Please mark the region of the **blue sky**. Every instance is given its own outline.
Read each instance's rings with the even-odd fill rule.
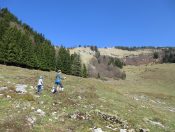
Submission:
[[[175,46],[175,0],[0,0],[0,7],[6,7],[22,21],[28,24],[32,27],[37,31],[44,34],[46,38],[50,40],[55,45],[73,46],[82,45],[96,45],[100,47],[122,45],[123,46]]]

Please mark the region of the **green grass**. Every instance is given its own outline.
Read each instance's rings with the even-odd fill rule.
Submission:
[[[45,72],[37,70],[30,70],[17,67],[0,65],[0,87],[7,86],[8,90],[4,91],[0,91],[3,96],[0,96],[0,131],[4,131],[8,130],[17,131],[51,132],[55,131],[90,131],[90,128],[99,127],[106,131],[113,131],[105,127],[110,124],[118,127],[118,131],[122,127],[118,124],[113,124],[100,118],[96,113],[96,111],[100,111],[104,113],[120,117],[123,120],[127,120],[129,128],[133,128],[137,130],[140,128],[148,128],[152,131],[175,131],[175,112],[171,112],[170,109],[175,109],[175,64],[156,64],[158,65],[128,66],[124,67],[127,76],[125,80],[112,80],[104,81],[91,78],[84,79],[83,78],[65,75],[67,79],[63,81],[65,91],[56,95],[51,94],[50,91],[54,84],[55,72]],[[35,93],[35,89],[31,89],[30,86],[36,87],[37,83],[37,79],[41,74],[44,78],[44,90],[39,98]],[[28,94],[20,95],[14,92],[15,84],[28,84],[27,90]],[[89,120],[71,119],[70,116],[78,112],[90,115]],[[28,125],[26,118],[31,116],[35,116],[37,120],[33,126]],[[146,122],[145,119],[147,119],[161,123],[166,127],[164,128]],[[42,109],[46,114],[43,118],[35,113],[36,109]],[[53,112],[57,112],[54,117],[52,114]],[[11,96],[11,98],[7,98],[7,94]],[[16,107],[18,103],[19,107]]]

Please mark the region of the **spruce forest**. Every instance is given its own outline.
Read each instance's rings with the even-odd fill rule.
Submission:
[[[68,74],[79,76],[87,77],[87,71],[85,65],[81,65],[80,57],[78,54],[70,55],[70,51],[62,46],[58,48],[54,47],[49,40],[46,39],[43,34],[41,34],[35,31],[29,26],[26,24],[19,21],[17,17],[15,17],[12,13],[8,12],[10,11],[6,8],[0,10],[0,64],[13,65],[27,68],[44,70],[48,71],[61,69],[63,73]]]

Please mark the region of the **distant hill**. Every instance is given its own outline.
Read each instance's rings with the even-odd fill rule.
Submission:
[[[123,65],[137,65],[135,66],[146,64],[169,63],[175,63],[175,48],[173,47],[123,47],[103,48],[98,48],[95,46],[87,46],[81,47],[82,46],[75,48],[71,48],[69,49],[71,54],[76,53],[80,55],[82,63],[83,62],[88,67],[88,71],[90,76],[97,77],[101,74],[104,77],[109,77],[116,78],[114,77],[121,78],[125,78],[125,73],[120,70],[121,67],[121,63]],[[110,64],[111,60],[113,61],[112,65]]]
[[[124,58],[130,56],[138,56],[143,54],[146,55],[151,55],[149,54],[153,55],[153,54],[155,50],[156,49],[139,49],[134,51],[130,51],[116,48],[98,48],[98,50],[100,53],[100,55],[110,56],[111,57]],[[73,54],[74,52],[78,53],[84,58],[81,60],[85,62],[83,63],[88,63],[87,60],[88,62],[91,57],[95,55],[95,51],[93,51],[89,48],[91,47],[85,47],[87,48],[81,47],[77,47],[79,48],[74,48],[70,49],[70,53]]]
[[[104,48],[97,48],[100,55],[103,56],[107,56],[121,59],[124,63],[126,65],[138,65],[154,63],[169,63],[167,62],[174,63],[175,61],[175,48],[173,47],[124,47],[118,46],[120,47]],[[82,47],[72,48],[71,47],[70,52],[71,54],[75,53],[80,54],[81,58],[82,58],[82,62],[88,65],[93,57],[97,54],[96,53],[95,51],[91,49],[91,46]]]

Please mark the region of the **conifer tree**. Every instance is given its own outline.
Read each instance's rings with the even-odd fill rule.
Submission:
[[[49,54],[48,59],[49,63],[48,66],[50,69],[51,70],[55,70],[56,66],[56,62],[55,58],[56,60],[55,54],[55,50],[54,46],[49,45]]]
[[[87,78],[88,74],[87,73],[86,65],[84,64],[83,63],[82,73],[82,77]]]
[[[100,76],[100,73],[98,73],[97,77],[99,80]]]
[[[5,52],[4,54],[5,50],[5,47],[3,42],[1,40],[0,42],[0,63],[4,64],[5,62]]]
[[[63,70],[62,71],[62,72],[67,74],[71,74],[71,59],[69,50],[67,50],[62,46],[61,46],[58,52],[57,59],[57,69]]]
[[[80,56],[76,54],[75,54],[73,62],[71,68],[71,74],[77,76],[81,76],[81,63]]]
[[[21,36],[20,43],[21,48],[22,52],[21,50],[22,54],[21,61],[22,66],[29,67],[33,67],[33,65],[31,65],[31,59],[33,59],[34,54],[32,54],[33,51],[31,41],[27,35],[26,34],[22,34]],[[34,63],[36,63],[35,60]]]
[[[55,68],[60,69],[65,73],[67,74],[71,74],[71,67],[72,59],[71,59],[69,50],[63,47],[61,47],[57,55],[56,56],[56,51],[54,47],[49,40],[45,39],[44,35],[35,31],[29,26],[27,24],[23,23],[20,21],[12,14],[6,8],[0,10],[0,63],[3,63],[16,65],[24,67],[33,68],[44,70],[55,70]]]
[[[62,69],[64,69],[65,73],[70,74],[71,74],[71,62],[70,53],[68,49],[67,49],[65,53],[65,58],[63,62],[65,62],[63,64],[64,68]]]
[[[2,37],[5,33],[5,32],[9,26],[8,22],[6,21],[1,17],[0,18],[0,41],[2,41]]]
[[[18,44],[20,36],[20,32],[15,28],[8,28],[8,29],[3,36],[2,40],[3,46],[2,45],[3,51],[4,56],[3,54],[3,56],[5,60],[7,63],[11,63],[15,64],[15,65],[19,63],[18,56],[19,58],[18,54],[19,52],[19,48]]]

